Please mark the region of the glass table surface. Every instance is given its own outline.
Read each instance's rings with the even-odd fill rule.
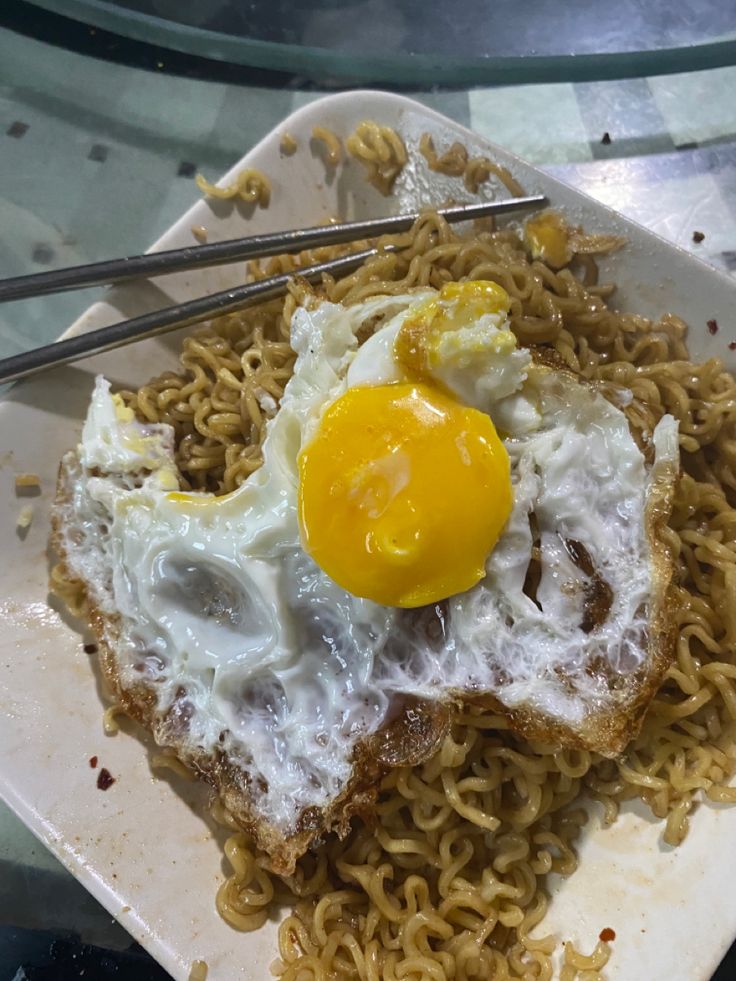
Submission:
[[[566,4],[552,4],[544,0],[461,0],[299,0],[63,0],[33,0],[38,6],[129,37],[156,43],[169,48],[236,64],[296,72],[307,76],[396,83],[460,83],[599,79],[695,69],[736,63],[736,6],[716,0],[683,0],[675,6],[665,0],[579,0]]]
[[[267,85],[260,76],[235,84],[201,78],[181,65],[177,76],[163,52],[115,39],[116,63],[64,48],[56,21],[44,35],[40,20],[31,31],[10,30],[0,13],[0,276],[10,276],[144,250],[199,196],[192,176],[199,171],[214,180],[291,111],[320,94],[291,78]],[[736,67],[627,80],[441,90],[417,87],[409,93],[736,276]],[[163,974],[124,932],[0,802],[0,980],[78,977],[82,966],[89,977],[162,978]],[[0,306],[0,357],[53,340],[96,296],[90,290]],[[736,954],[731,953],[715,977],[720,981],[736,976]],[[692,239],[696,228],[706,236],[698,243]]]

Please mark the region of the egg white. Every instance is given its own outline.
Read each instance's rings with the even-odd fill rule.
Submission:
[[[88,583],[93,603],[116,618],[115,646],[124,686],[144,678],[156,691],[158,709],[164,713],[186,689],[189,743],[208,752],[221,749],[244,769],[258,813],[287,835],[306,806],[324,807],[337,797],[350,777],[355,743],[380,727],[395,696],[409,693],[434,698],[449,690],[491,691],[507,708],[532,707],[573,728],[617,696],[588,665],[601,658],[613,672],[637,671],[646,657],[646,608],[652,585],[644,517],[648,490],[656,467],[677,464],[677,426],[666,416],[654,432],[656,464],[650,474],[622,413],[595,391],[532,363],[530,352],[508,345],[503,314],[460,332],[436,353],[436,379],[460,400],[492,415],[511,458],[514,507],[505,531],[488,559],[485,579],[468,592],[450,598],[443,637],[430,640],[418,617],[350,595],[329,579],[301,547],[297,514],[297,455],[317,429],[322,411],[351,385],[386,384],[403,377],[393,355],[393,340],[409,310],[433,291],[419,291],[401,296],[380,297],[349,308],[328,303],[294,313],[291,339],[298,358],[278,411],[268,425],[263,466],[230,496],[172,493],[177,480],[171,427],[139,425],[110,393],[107,381],[98,379],[76,458],[71,459],[73,494],[59,508],[69,571]],[[581,541],[613,590],[614,602],[604,625],[589,634],[582,630],[585,579],[565,550],[564,539]],[[541,542],[541,577],[536,604],[522,589],[533,546],[529,512],[536,514]],[[356,337],[362,326],[379,318],[384,325],[359,350]]]

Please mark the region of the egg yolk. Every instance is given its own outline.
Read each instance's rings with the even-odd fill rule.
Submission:
[[[511,304],[507,292],[499,285],[491,281],[475,280],[463,282],[445,284],[437,295],[417,305],[414,311],[404,321],[397,335],[394,347],[394,357],[409,378],[426,380],[437,363],[437,352],[443,334],[475,325],[484,314],[507,313]]]
[[[562,268],[572,260],[572,251],[570,247],[568,228],[561,215],[553,211],[547,210],[531,218],[526,222],[524,232],[526,244],[533,258],[542,260],[555,269]]]
[[[512,506],[509,457],[488,415],[464,406],[422,382],[351,388],[325,410],[315,437],[302,451],[299,458],[299,516],[304,546],[320,567],[336,582],[351,593],[388,606],[419,607],[469,589],[483,577],[486,559],[501,533]]]

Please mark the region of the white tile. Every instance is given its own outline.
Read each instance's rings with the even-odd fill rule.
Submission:
[[[246,153],[292,111],[292,92],[288,90],[264,88],[231,86],[228,89],[213,125],[212,141],[215,147],[232,154],[229,166]]]
[[[114,107],[128,77],[148,74],[126,66],[86,57],[80,70],[80,55],[13,33],[13,42],[4,44],[0,64],[0,85],[9,97],[21,105],[29,105],[40,109],[47,114],[53,113],[60,119],[94,127],[96,122],[115,117]]]
[[[649,79],[649,85],[661,114],[676,145],[693,142],[701,142],[736,135],[736,66],[706,71],[663,76]]]
[[[290,103],[291,101],[290,113],[298,110],[324,96],[324,93],[315,91],[307,91],[295,90],[290,93]]]
[[[85,173],[85,193],[67,219],[66,230],[79,244],[80,251],[95,258],[141,252],[171,224],[178,214],[164,208],[166,193],[173,181],[181,181],[189,187],[192,204],[199,194],[194,181],[176,177],[176,161],[155,152],[115,143],[110,145],[107,159],[102,165],[86,160],[79,162]]]
[[[149,135],[159,140],[164,132],[167,142],[183,141],[195,144],[205,141],[212,132],[216,118],[229,91],[225,85],[145,72],[132,72],[127,77],[116,104],[116,120],[124,121],[125,126],[140,132],[139,140]]]
[[[556,163],[591,159],[592,155],[585,126],[582,120],[573,84],[531,85],[472,90],[469,94],[471,127],[477,133],[534,163]]]

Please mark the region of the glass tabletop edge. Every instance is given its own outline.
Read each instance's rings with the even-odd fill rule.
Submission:
[[[679,73],[736,65],[736,38],[680,47],[615,53],[570,55],[516,56],[481,59],[460,59],[408,53],[401,59],[336,52],[325,48],[283,44],[255,39],[227,37],[214,31],[192,27],[133,11],[120,10],[101,0],[29,0],[32,5],[54,14],[140,42],[157,45],[207,61],[228,62],[236,65],[299,75],[312,80],[362,84],[441,85],[517,84],[526,82],[597,81]]]

